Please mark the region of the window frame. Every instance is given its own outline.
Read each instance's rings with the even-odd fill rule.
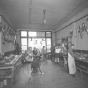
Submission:
[[[46,40],[47,38],[51,38],[51,46],[52,46],[52,31],[36,31],[24,30],[20,30],[20,40],[21,42],[21,38],[27,38],[27,50],[28,48],[28,39],[31,38],[45,38],[45,42],[46,48],[47,51],[47,46],[50,46],[50,45],[47,45],[47,41]],[[45,32],[45,37],[40,36],[32,37],[34,36],[30,37],[28,34],[28,32]],[[27,36],[21,36],[21,31],[27,31]],[[50,32],[51,33],[51,37],[47,37],[46,34],[48,32]],[[22,43],[21,46],[22,48]]]

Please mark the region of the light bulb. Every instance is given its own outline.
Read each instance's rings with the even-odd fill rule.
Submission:
[[[46,23],[46,20],[44,20],[44,23]]]

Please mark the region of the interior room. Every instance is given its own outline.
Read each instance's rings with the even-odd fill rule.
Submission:
[[[88,88],[88,0],[0,0],[0,88]]]

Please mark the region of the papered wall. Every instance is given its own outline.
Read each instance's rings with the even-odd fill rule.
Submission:
[[[1,41],[1,31],[0,33],[0,43]],[[0,54],[1,52],[1,42],[0,44]],[[1,16],[0,18],[0,22],[1,22]],[[1,25],[2,24],[0,24],[0,25]]]
[[[75,27],[74,25],[75,29],[75,33],[74,34],[76,35],[74,36],[76,49],[87,50],[88,50],[88,35],[86,31],[88,27],[88,21],[86,21],[88,17],[86,17],[76,22],[75,23]],[[80,34],[79,32],[78,34],[78,30],[81,30],[82,28],[83,30],[81,33],[81,35]],[[87,26],[83,28],[82,26],[83,23]],[[80,26],[80,29],[79,28]],[[82,38],[81,36],[82,35]]]
[[[3,40],[3,33],[1,31],[1,53],[5,53],[6,52],[15,50],[15,45],[12,43],[11,42],[9,43]],[[1,17],[1,21],[3,29],[5,27],[6,30],[8,27],[8,25],[3,18],[4,17]]]
[[[73,33],[72,42],[75,46],[76,49],[84,50],[88,50],[88,35],[86,31],[85,31],[88,27],[88,20],[87,22],[88,15],[87,17],[88,12],[88,8],[86,9],[71,19],[67,22],[62,25],[62,26],[57,29],[57,30],[61,29],[63,29],[57,32],[56,33],[56,39],[59,39],[65,37],[69,35],[69,31],[72,30],[73,30]],[[83,30],[82,35],[83,35],[81,39],[80,34],[81,33],[77,33],[77,28],[79,31],[78,27],[80,26],[80,31],[82,28]],[[82,26],[83,23],[85,23],[86,27],[86,29],[83,29]],[[65,26],[69,25],[68,27],[64,28]],[[83,18],[79,20],[78,21],[79,18]],[[73,23],[70,25],[68,24]]]
[[[6,13],[0,8],[0,15],[4,16],[6,20],[7,20],[10,25],[14,27],[14,26],[11,21],[8,17]]]
[[[21,34],[20,31],[17,31],[16,34],[17,36],[16,41],[19,45],[21,48],[21,37],[20,39]]]
[[[73,28],[74,25],[72,23],[71,25],[57,32],[56,33],[56,39],[60,38],[58,39],[65,37],[69,35],[70,30],[73,30],[74,26]]]
[[[1,31],[0,33],[0,54],[1,52]]]

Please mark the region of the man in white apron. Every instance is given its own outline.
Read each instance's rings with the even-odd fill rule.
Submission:
[[[74,46],[74,44],[71,44],[70,48],[68,50],[68,64],[69,74],[73,76],[74,77],[75,77],[76,69],[75,61],[75,57],[79,57],[73,52]]]

